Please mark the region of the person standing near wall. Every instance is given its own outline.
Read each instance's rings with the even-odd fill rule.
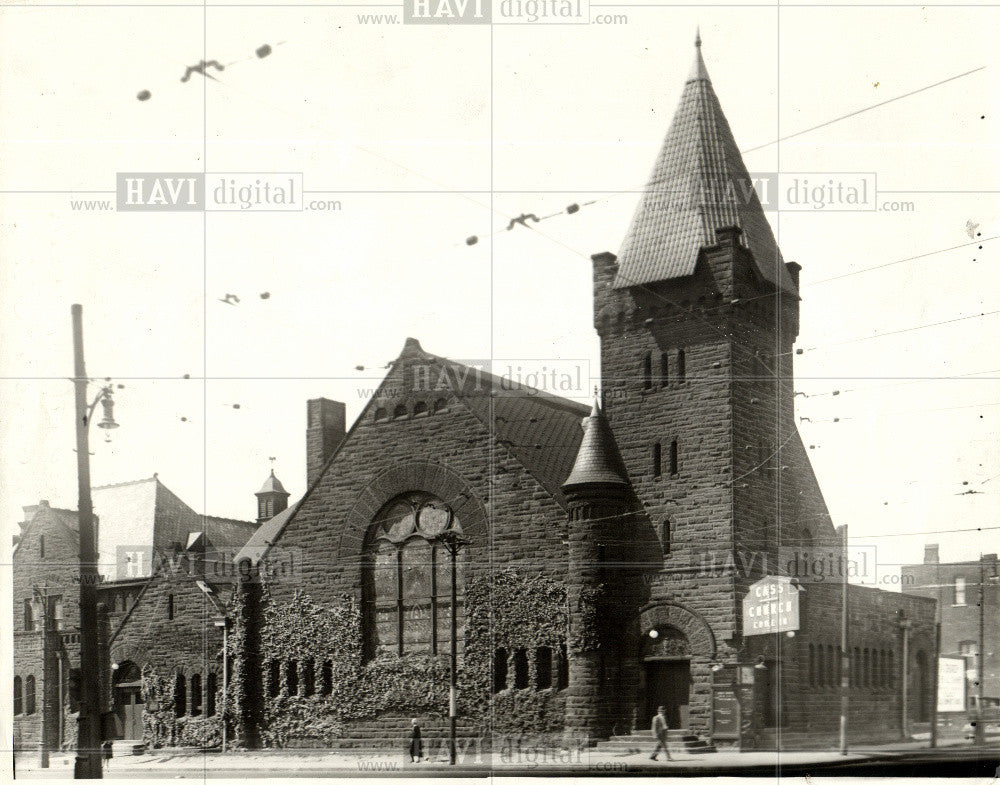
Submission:
[[[422,743],[421,730],[416,718],[411,719],[411,735],[409,749],[410,758],[412,763],[419,763],[423,756],[422,749]]]

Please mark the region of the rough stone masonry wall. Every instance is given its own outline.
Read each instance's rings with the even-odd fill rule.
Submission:
[[[723,643],[735,634],[733,580],[724,570],[706,573],[701,569],[706,554],[722,558],[732,550],[732,516],[731,471],[732,411],[731,348],[714,323],[719,298],[705,296],[705,280],[688,281],[676,286],[656,285],[635,290],[610,288],[617,266],[610,256],[595,257],[595,319],[602,345],[602,375],[605,410],[623,455],[634,489],[647,514],[646,531],[638,534],[645,546],[639,558],[651,566],[648,604],[679,605],[710,629],[716,646],[692,644],[690,727],[705,734],[710,728],[710,661],[716,654],[723,661],[735,661],[735,654]],[[678,446],[678,472],[671,473],[670,445],[676,438]],[[647,386],[642,364],[648,352],[652,361],[652,384]],[[653,464],[653,444],[661,444],[661,471],[657,477]],[[679,350],[684,351],[684,376],[680,375]],[[662,377],[662,354],[667,356],[666,381]]]
[[[412,362],[422,361],[418,356],[395,364],[371,404],[364,410],[327,471],[304,500],[269,556],[269,562],[296,559],[293,580],[279,579],[268,584],[269,601],[279,605],[290,602],[297,592],[303,592],[318,606],[331,608],[341,605],[345,595],[361,601],[361,558],[367,526],[380,508],[396,494],[420,489],[437,495],[452,507],[470,541],[466,582],[512,567],[526,576],[541,575],[563,580],[567,567],[566,512],[464,405],[446,390],[419,392],[405,386]],[[411,411],[416,400],[428,402],[429,413],[392,419],[391,414],[400,402]],[[391,416],[375,422],[375,409],[384,408]],[[447,406],[435,411],[435,401],[444,398]],[[518,696],[518,703],[533,704],[524,696]]]
[[[40,604],[35,610],[35,631],[24,631],[24,601],[33,598],[33,587],[46,587],[50,598],[62,596],[63,632],[73,632],[79,625],[78,586],[74,579],[79,573],[78,541],[75,535],[59,517],[76,516],[68,511],[51,509],[46,503],[29,509],[32,514],[30,525],[22,537],[13,558],[13,612],[14,675],[22,678],[22,686],[27,676],[32,675],[36,678],[36,712],[31,715],[20,714],[14,717],[14,743],[32,747],[38,745],[43,707],[47,707],[47,735],[50,748],[58,746],[58,704],[59,698],[57,649],[61,644],[56,630],[50,629],[48,668],[43,665]],[[65,653],[67,663],[77,664],[76,647]],[[44,536],[44,558],[41,551],[41,536]]]
[[[217,741],[220,734],[222,671],[222,631],[213,624],[220,616],[192,578],[177,570],[185,569],[179,561],[172,569],[168,561],[152,579],[127,619],[117,619],[123,626],[110,647],[111,662],[122,666],[127,662],[133,662],[144,675],[144,741],[151,746],[205,746]],[[171,688],[152,695],[149,688],[157,679],[172,687],[177,674],[183,674],[187,688],[186,705],[181,717],[177,717]],[[201,717],[189,716],[192,698],[191,677],[195,673],[200,676],[202,686]],[[206,717],[208,676],[211,672],[216,676],[216,715],[212,718]],[[170,619],[169,597],[173,597],[173,615]]]

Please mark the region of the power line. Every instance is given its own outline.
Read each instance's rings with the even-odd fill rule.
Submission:
[[[917,536],[936,534],[942,534],[991,531],[1000,529],[1000,526],[991,526],[987,527],[975,527],[956,529],[935,530],[929,531],[913,531],[889,533],[870,535],[863,535],[859,537],[851,535],[851,539],[870,539],[890,537]]]
[[[844,120],[934,88],[983,70],[987,67],[981,66],[909,92],[857,110],[783,137],[771,142],[741,151],[743,153],[747,153],[762,149],[778,143],[789,140]]]
[[[796,349],[793,353],[801,355],[805,352],[847,345],[910,332],[937,327],[976,318],[982,318],[998,314],[1000,310],[966,315],[938,322],[904,328],[869,336],[865,336],[857,338],[805,348]],[[775,356],[787,356],[793,352],[786,352]]]
[[[991,237],[975,240],[971,242],[932,251],[882,264],[845,273],[808,283],[802,288],[807,288],[853,276],[889,267],[907,262],[926,258],[934,255],[964,248],[973,245],[980,245],[985,242],[1000,239],[1000,234]]]

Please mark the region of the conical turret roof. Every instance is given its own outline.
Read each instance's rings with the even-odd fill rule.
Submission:
[[[782,290],[793,293],[797,290],[784,264],[777,243],[715,93],[702,56],[700,33],[696,39],[695,57],[677,109],[619,254],[619,271],[614,285],[617,289],[693,275],[700,248],[716,244],[715,230],[735,226],[742,229],[741,243],[751,251],[761,276]]]
[[[629,483],[627,473],[612,431],[596,399],[591,414],[583,420],[584,434],[572,470],[563,484],[563,489],[586,484],[610,484],[627,486]]]

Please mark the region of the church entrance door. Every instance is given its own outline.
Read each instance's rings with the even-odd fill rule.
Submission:
[[[644,663],[645,673],[645,714],[643,728],[648,730],[659,705],[665,706],[668,725],[672,729],[687,727],[691,680],[690,671],[690,659],[676,659],[674,660],[648,660]]]

